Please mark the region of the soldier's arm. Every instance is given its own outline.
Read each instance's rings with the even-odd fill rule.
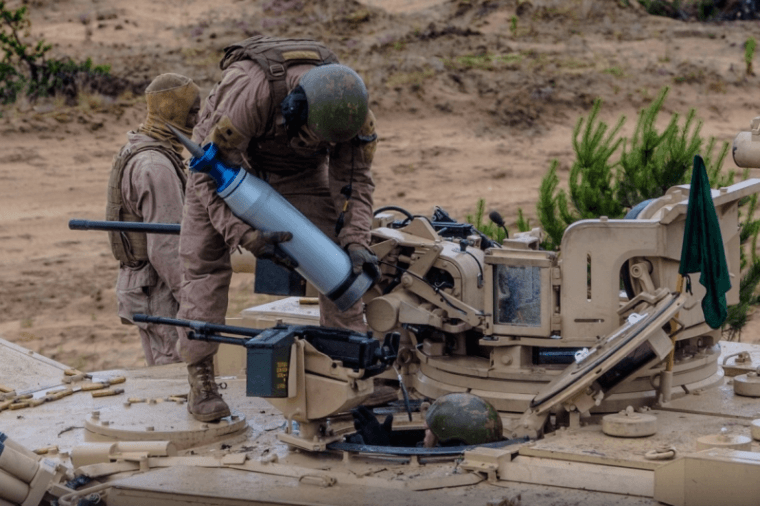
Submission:
[[[377,138],[375,130],[375,118],[370,110],[364,125],[355,139],[347,142],[336,144],[330,151],[329,181],[330,191],[338,214],[345,208],[344,219],[344,225],[338,236],[340,244],[343,247],[353,243],[369,246],[372,217],[374,182],[371,173],[371,167],[377,142]],[[346,185],[351,185],[351,195],[346,207],[346,197],[340,192]]]
[[[212,89],[206,100],[193,134],[193,140],[203,145],[213,141],[219,148],[219,152],[223,159],[234,166],[245,166],[247,162],[245,155],[250,139],[263,135],[267,124],[270,104],[269,87],[265,76],[255,63],[248,61],[241,61],[232,65],[224,72],[222,80]]]
[[[263,135],[269,110],[269,89],[264,75],[253,62],[243,61],[231,65],[225,72],[222,79],[211,91],[205,103],[193,135],[194,141],[203,145],[213,141],[219,148],[220,156],[229,164],[250,169],[245,154],[248,144],[252,138]],[[235,216],[216,192],[215,184],[211,178],[202,174],[191,174],[193,191],[197,192],[200,201],[208,211],[209,217],[214,227],[223,237],[230,248],[235,248],[240,244],[243,235],[251,231],[251,227]]]

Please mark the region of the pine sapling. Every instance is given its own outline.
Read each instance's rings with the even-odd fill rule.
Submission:
[[[518,216],[516,224],[519,231],[522,232],[526,232],[531,231],[530,219],[526,219],[522,209],[518,207]]]
[[[566,193],[562,190],[557,191],[559,180],[557,174],[557,168],[560,163],[556,160],[552,160],[548,174],[542,180],[539,191],[539,197],[537,205],[537,214],[542,227],[546,234],[547,238],[541,246],[548,250],[555,250],[559,249],[564,231],[567,226],[566,222],[560,218],[560,209],[567,207]]]
[[[754,54],[756,47],[756,41],[754,37],[749,37],[745,44],[745,52],[744,56],[746,65],[746,75],[749,76],[754,75],[752,61],[753,63]]]
[[[622,142],[622,138],[616,138],[625,121],[625,116],[621,116],[614,128],[606,135],[609,125],[597,119],[603,102],[597,99],[587,120],[582,117],[578,120],[573,133],[573,145],[576,155],[576,159],[571,168],[569,178],[570,198],[579,219],[596,218],[600,216],[607,216],[612,218],[623,217],[623,209],[615,195],[613,181],[614,177],[613,169],[617,163],[611,163],[610,159]]]

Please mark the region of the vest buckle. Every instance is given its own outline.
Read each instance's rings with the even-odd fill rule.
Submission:
[[[278,63],[270,65],[269,69],[272,76],[277,78],[285,75],[285,67],[281,64],[276,64]]]

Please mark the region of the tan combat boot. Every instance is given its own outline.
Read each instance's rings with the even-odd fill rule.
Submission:
[[[213,355],[199,362],[187,365],[188,373],[188,379],[190,386],[190,391],[188,397],[187,410],[198,420],[204,422],[210,422],[222,418],[231,414],[229,407],[222,399],[214,379]]]

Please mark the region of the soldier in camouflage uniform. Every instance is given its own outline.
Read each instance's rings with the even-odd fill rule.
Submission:
[[[157,77],[146,89],[147,117],[137,130],[127,132],[127,142],[114,158],[109,184],[106,219],[110,221],[181,223],[186,178],[182,156],[183,147],[164,124],[168,123],[189,134],[197,121],[200,104],[200,91],[190,78],[176,74],[164,74]],[[124,323],[132,323],[132,314],[141,313],[174,318],[178,312],[181,275],[178,260],[178,236],[127,232],[109,232],[112,250],[120,265],[116,291],[119,315]],[[176,346],[178,335],[175,327],[141,323],[137,323],[147,365],[159,365],[180,361]]]
[[[375,147],[374,116],[368,108],[368,94],[361,79],[352,69],[338,64],[335,54],[315,41],[274,39],[258,36],[228,47],[221,63],[222,78],[209,93],[192,139],[203,145],[214,141],[226,162],[238,166],[267,181],[324,233],[346,249],[356,272],[365,269],[377,274],[377,260],[369,249],[373,185],[370,168]],[[230,252],[239,246],[249,250],[257,257],[277,259],[275,245],[291,238],[290,231],[264,232],[255,230],[234,215],[216,192],[216,185],[208,175],[194,173],[189,176],[180,242],[183,276],[182,299],[178,317],[224,324],[231,276]],[[213,358],[219,344],[189,340],[180,328],[179,352],[188,367],[190,387],[188,410],[198,420],[211,421],[230,414],[229,408],[218,393],[214,379]],[[366,331],[361,301],[342,313],[326,296],[320,296],[320,320],[321,325]]]

